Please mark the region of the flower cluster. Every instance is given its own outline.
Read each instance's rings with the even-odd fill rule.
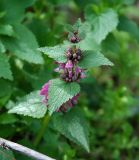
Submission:
[[[85,78],[85,75],[84,70],[77,66],[70,60],[68,60],[67,63],[59,63],[59,67],[55,69],[55,71],[60,73],[60,78],[65,81],[68,82],[72,82],[77,81],[78,83],[80,79]]]
[[[84,69],[82,69],[78,66],[78,62],[83,58],[83,54],[81,50],[75,46],[74,47],[68,48],[66,52],[65,51],[65,55],[67,59],[66,63],[58,63],[59,65],[59,67],[55,69],[55,71],[60,73],[60,75],[61,79],[67,82],[75,82],[75,81],[79,82],[80,79],[85,78],[85,76]],[[74,34],[70,39],[71,42],[73,43],[77,43],[81,40],[80,39],[78,36],[78,32],[74,32]],[[73,40],[74,38],[74,42]]]
[[[78,66],[78,62],[83,58],[83,54],[81,50],[75,46],[74,47],[68,48],[65,53],[65,54],[67,61],[65,63],[61,63],[55,62],[59,65],[58,68],[55,69],[55,72],[58,72],[60,74],[60,78],[66,82],[68,83],[73,82],[79,82],[81,78],[82,79],[86,77],[85,76],[84,69],[83,69]],[[60,111],[64,112],[73,107],[77,102],[77,101],[79,94],[76,95],[61,106],[59,108],[57,111],[59,112]],[[44,103],[46,103],[47,105],[48,99],[48,92],[49,86],[51,82],[49,80],[49,82],[45,84],[42,88],[40,92],[41,95],[44,96]],[[75,31],[71,37],[69,39],[70,42],[73,43],[78,43],[80,40],[79,36],[77,31]]]
[[[80,49],[76,49],[76,47],[71,48],[67,49],[67,50],[65,54],[68,60],[70,60],[74,62],[75,63],[79,61],[82,57],[82,51]]]

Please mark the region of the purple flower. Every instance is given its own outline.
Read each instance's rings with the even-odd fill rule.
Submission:
[[[79,94],[78,94],[71,99],[72,105],[78,104],[77,103],[77,99],[78,101]]]
[[[82,72],[82,69],[80,67],[76,67],[75,70],[76,75],[77,75]]]
[[[48,95],[49,82],[49,81],[46,83],[45,83],[40,91],[40,95],[46,95],[44,96]]]
[[[59,67],[60,69],[64,69],[65,67],[65,63],[59,63]]]
[[[69,78],[72,78],[73,74],[72,75],[72,71],[69,71]]]
[[[48,83],[45,83],[40,91],[40,95],[44,96],[43,103],[47,104],[48,100],[48,91],[50,83],[50,81],[46,82]]]
[[[68,60],[65,66],[66,69],[72,69],[73,68],[73,64],[71,60]]]
[[[60,65],[55,69],[53,70],[56,72],[63,72],[61,71],[65,69],[65,63],[56,63]]]
[[[82,79],[86,77],[85,73],[83,72],[81,72],[80,77]]]

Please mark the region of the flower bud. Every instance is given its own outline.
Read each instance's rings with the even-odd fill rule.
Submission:
[[[75,36],[73,36],[70,38],[70,42],[75,43],[77,43],[77,40]]]

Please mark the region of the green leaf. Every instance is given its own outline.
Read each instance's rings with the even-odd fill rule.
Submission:
[[[41,64],[43,63],[43,59],[41,54],[38,50],[37,52],[38,44],[35,37],[32,32],[30,32],[28,28],[27,28],[23,25],[19,24],[15,24],[17,25],[14,25],[14,29],[16,33],[17,37],[3,37],[2,40],[5,46],[14,54],[18,57],[29,62],[37,64]]]
[[[16,115],[6,114],[8,113],[4,113],[0,115],[0,124],[12,124],[16,122],[17,121],[19,120],[14,116]]]
[[[72,29],[71,30],[69,26],[67,29],[69,28],[69,30],[67,30],[69,33],[68,37],[70,38],[70,37],[74,35],[74,33],[73,35],[74,31],[78,31],[78,35],[82,41],[84,39],[88,33],[92,32],[90,23],[86,22],[82,23],[80,19],[73,25],[74,26],[68,25],[71,26]]]
[[[92,25],[94,29],[92,33],[93,38],[97,41],[96,42],[100,43],[101,41],[105,39],[108,34],[109,33],[113,31],[116,27],[118,23],[118,18],[117,14],[114,10],[110,9],[108,9],[108,10],[104,12],[99,15],[98,16],[93,14],[86,17],[86,18]]]
[[[8,57],[5,55],[1,53],[0,56],[0,77],[2,77],[6,79],[12,80],[13,79],[11,69],[10,71],[10,66],[8,61]]]
[[[2,35],[13,36],[14,35],[14,31],[12,26],[10,25],[2,25],[1,23],[0,28],[0,34]]]
[[[59,114],[53,117],[52,122],[52,127],[66,137],[77,144],[80,145],[89,152],[88,135],[88,130],[86,122],[81,111],[79,110],[72,109],[71,111],[66,113],[62,115],[59,115]]]
[[[86,22],[82,23],[81,24],[79,27],[78,32],[79,36],[81,39],[81,40],[85,38],[88,34],[92,32],[91,25],[90,23]]]
[[[92,32],[90,23],[86,22],[81,22],[81,21],[79,18],[74,25],[68,25],[64,26],[67,32],[69,33],[68,36],[69,40],[74,34],[73,35],[74,31],[78,31],[78,35],[82,41],[90,31],[91,32]]]
[[[81,40],[77,45],[81,50],[92,50],[96,51],[100,50],[100,47],[90,35],[87,35],[85,39]]]
[[[14,156],[11,150],[7,150],[1,147],[0,148],[0,160],[15,160]]]
[[[0,39],[0,53],[4,53],[6,50],[4,45]]]
[[[50,47],[44,47],[37,49],[40,51],[44,53],[45,54],[46,54],[51,58],[52,58],[58,62],[62,62],[60,63],[65,62],[66,62],[66,58],[65,54],[66,50],[66,46],[62,45],[56,45],[58,46]]]
[[[106,39],[102,42],[102,50],[105,52],[111,52],[115,53],[119,52],[120,51],[120,47],[119,43],[116,38],[115,38],[113,34],[109,34]],[[116,54],[114,55],[117,56]]]
[[[83,60],[80,61],[79,65],[80,67],[84,68],[88,69],[86,68],[97,67],[103,65],[113,65],[113,63],[109,61],[105,56],[104,58],[104,55],[99,52],[91,51],[84,51],[83,54]]]
[[[134,37],[139,41],[139,28],[137,24],[133,21],[123,16],[122,17],[121,16],[119,20],[120,22],[118,26],[118,29],[124,31],[128,32],[130,34]]]
[[[13,113],[20,114],[26,116],[30,116],[34,118],[41,118],[45,115],[47,108],[45,104],[43,102],[42,96],[40,96],[38,91],[34,91],[36,92],[33,92],[23,98],[24,99],[20,102],[14,107],[7,112],[9,113]]]
[[[82,23],[80,17],[73,26],[73,30],[77,30],[81,27]]]
[[[0,81],[0,98],[3,97],[4,97],[11,94],[13,92],[13,88],[11,84],[8,80],[6,82],[6,80],[1,78]]]
[[[8,23],[15,23],[19,22],[23,19],[24,15],[25,8],[26,8],[32,4],[32,3],[36,1],[34,0],[25,0],[21,1],[17,0],[10,0],[10,3],[9,0],[0,0],[0,12],[5,12],[5,16],[4,14],[2,21],[3,19],[3,22]]]
[[[48,92],[48,98],[49,96],[48,103],[48,107],[49,113],[50,115],[59,108],[62,104],[66,102],[74,96],[80,92],[80,88],[79,84],[74,82],[70,83],[67,83],[59,79],[54,79],[52,80],[51,81],[50,86]]]

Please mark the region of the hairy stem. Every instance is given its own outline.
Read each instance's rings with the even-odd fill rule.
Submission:
[[[16,143],[10,141],[2,138],[0,138],[0,146],[3,147],[11,149],[21,153],[28,156],[29,157],[31,157],[37,160],[54,160],[54,159],[43,154],[31,149]]]
[[[47,114],[44,118],[42,122],[42,124],[40,130],[39,130],[37,135],[34,141],[34,146],[37,147],[41,140],[44,134],[50,119],[50,115]]]

